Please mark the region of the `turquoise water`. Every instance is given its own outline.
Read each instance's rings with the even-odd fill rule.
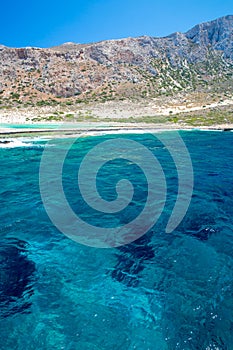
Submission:
[[[21,129],[55,129],[59,127],[61,125],[59,124],[50,124],[52,123],[44,124],[16,124],[0,123],[0,128],[4,128]]]
[[[4,123],[0,123],[0,128],[4,128],[21,129],[58,129],[56,128],[68,129],[77,128],[77,123],[59,123],[55,124],[49,123],[45,124],[41,123],[37,124],[36,123],[30,124],[14,124]],[[80,123],[79,121],[78,126],[78,128],[86,128],[90,126],[90,123]],[[95,125],[95,128],[101,128],[101,129],[110,127],[108,126],[110,125]]]
[[[32,146],[16,148],[0,148],[1,171],[0,176],[1,205],[0,218],[0,349],[9,350],[37,349],[96,350],[172,350],[233,349],[233,178],[233,133],[189,131],[181,133],[192,158],[194,173],[194,191],[190,207],[182,223],[170,234],[164,233],[164,223],[169,216],[176,197],[178,180],[175,166],[170,155],[160,142],[149,135],[122,135],[123,138],[129,138],[140,142],[153,152],[160,161],[166,175],[169,196],[164,210],[157,224],[145,235],[133,243],[118,248],[106,249],[91,248],[72,241],[56,229],[50,221],[42,204],[39,189],[39,165],[45,142],[34,142]],[[75,212],[93,224],[110,228],[130,221],[141,212],[147,193],[146,179],[140,169],[129,162],[116,159],[101,170],[97,184],[104,198],[110,200],[115,196],[114,185],[120,178],[126,177],[135,185],[135,194],[129,207],[117,215],[96,213],[82,201],[77,185],[77,171],[82,158],[94,145],[117,136],[103,136],[79,139],[68,155],[64,165],[63,184],[67,199]],[[48,187],[57,174],[50,174],[48,169]],[[61,140],[54,140],[53,147],[61,147]]]

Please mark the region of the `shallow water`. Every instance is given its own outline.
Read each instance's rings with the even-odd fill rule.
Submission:
[[[59,127],[61,125],[59,124],[54,124],[50,123],[40,124],[32,123],[34,124],[14,124],[4,123],[0,123],[0,128],[5,128],[10,129],[8,128],[17,129],[51,129],[55,129]]]
[[[142,143],[155,154],[162,164],[166,177],[169,194],[165,208],[156,225],[145,235],[133,243],[118,248],[102,249],[88,247],[70,240],[56,229],[50,221],[43,207],[39,190],[39,167],[45,141],[35,142],[26,147],[4,148],[0,150],[1,170],[0,177],[1,207],[0,242],[0,349],[9,350],[37,349],[120,350],[172,350],[233,349],[233,250],[232,246],[233,232],[233,170],[232,157],[233,133],[201,132],[180,132],[192,157],[195,181],[193,196],[190,207],[183,221],[173,233],[165,234],[164,228],[176,198],[178,181],[176,169],[170,155],[160,142],[149,135],[123,135],[122,138],[130,138]],[[67,199],[76,213],[97,226],[111,227],[128,222],[138,215],[145,204],[147,192],[146,180],[139,168],[130,162],[117,159],[104,167],[97,182],[101,195],[109,201],[115,198],[114,184],[121,178],[127,177],[136,186],[132,203],[119,214],[101,214],[88,207],[80,197],[76,178],[79,164],[83,157],[90,149],[101,141],[116,137],[108,136],[79,139],[70,152],[64,165],[63,184]],[[53,147],[61,147],[60,140],[53,140]],[[56,175],[50,174],[48,186]]]
[[[0,128],[15,129],[68,129],[77,128],[77,124],[78,123],[65,123],[61,122],[59,123],[55,123],[47,122],[49,123],[45,123],[21,124],[14,124],[4,123],[0,123]],[[78,129],[82,128],[86,129],[86,128],[90,127],[91,123],[86,122],[79,122],[78,125]],[[95,125],[95,128],[107,128],[110,126],[108,125]]]

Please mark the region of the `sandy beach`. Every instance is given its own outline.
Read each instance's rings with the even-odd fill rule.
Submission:
[[[206,101],[203,96],[193,93],[188,97],[181,94],[174,97],[169,96],[161,98],[154,98],[137,101],[126,100],[120,101],[107,101],[103,103],[97,102],[81,103],[80,105],[70,106],[39,106],[21,108],[13,107],[9,109],[0,109],[0,124],[3,123],[15,124],[36,123],[41,119],[44,123],[49,116],[63,115],[70,114],[74,116],[75,121],[83,120],[102,121],[100,122],[119,121],[124,120],[124,122],[133,118],[137,123],[137,119],[147,118],[149,117],[154,119],[157,124],[161,118],[166,121],[170,117],[176,115],[182,116],[184,113],[206,112],[214,110],[225,109],[231,110],[233,106],[233,98],[227,98],[214,102],[210,100]]]
[[[231,110],[233,103],[233,99],[225,99],[220,102],[214,103],[208,102],[205,107],[202,100],[197,103],[197,97],[194,95],[184,102],[182,95],[173,99],[164,97],[162,101],[157,99],[145,100],[140,102],[133,102],[128,100],[120,101],[108,101],[104,103],[90,103],[86,105],[82,104],[72,107],[57,107],[56,110],[51,106],[3,109],[0,112],[0,138],[15,137],[22,135],[33,136],[37,134],[41,136],[46,135],[50,135],[50,137],[72,136],[83,134],[91,134],[132,132],[136,133],[143,132],[151,132],[161,130],[187,130],[191,129],[212,130],[223,130],[225,131],[233,129],[233,125],[232,121],[225,118],[213,120],[211,124],[208,121],[208,114],[205,118],[205,114],[215,110],[219,114],[226,109]],[[185,113],[191,113],[190,116],[196,122],[192,126],[192,120],[185,119]],[[71,117],[69,122],[64,116]],[[202,119],[199,118],[199,110]]]

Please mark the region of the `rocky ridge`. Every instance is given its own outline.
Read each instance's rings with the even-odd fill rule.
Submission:
[[[158,38],[146,36],[135,38],[130,38],[87,44],[66,43],[60,46],[45,49],[37,48],[11,48],[0,45],[0,108],[28,106],[41,106],[61,103],[69,105],[97,101],[104,102],[112,100],[132,99],[133,101],[148,98],[157,98],[179,94],[183,95],[197,93],[212,96],[212,101],[223,96],[232,97],[233,87],[233,16],[226,16],[216,20],[198,25],[185,33],[175,33],[163,38]]]

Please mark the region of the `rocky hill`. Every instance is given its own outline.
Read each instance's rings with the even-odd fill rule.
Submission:
[[[182,93],[187,94],[198,93],[211,96],[213,101],[223,96],[232,97],[233,86],[233,16],[227,16],[213,21],[197,25],[186,33],[175,33],[163,38],[156,38],[147,36],[87,44],[66,43],[60,46],[45,49],[37,48],[11,48],[0,45],[0,98],[1,108],[6,108],[12,106],[41,106],[51,103],[61,103],[74,104],[91,101],[101,101],[129,99],[134,100],[172,96]]]

